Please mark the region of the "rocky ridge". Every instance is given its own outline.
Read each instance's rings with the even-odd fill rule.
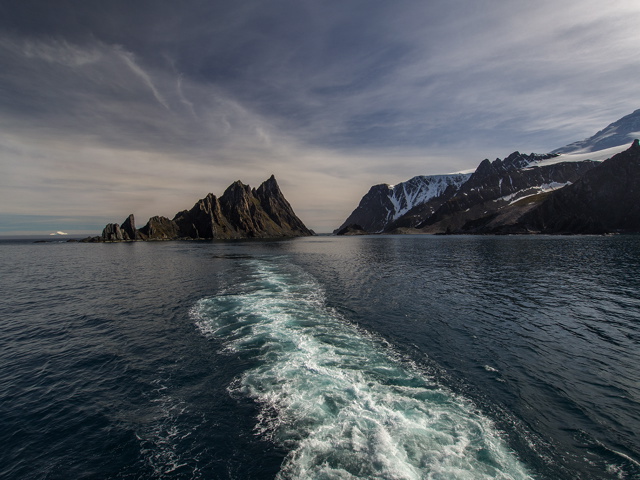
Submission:
[[[470,174],[452,174],[450,175],[416,176],[409,180],[395,185],[383,184],[372,186],[368,193],[362,198],[359,205],[334,233],[338,234],[350,226],[356,226],[365,233],[379,233],[384,231],[394,222],[420,206],[429,205],[432,210],[440,205],[446,198],[443,194],[451,187],[457,188],[469,179]]]
[[[590,160],[562,162],[557,154],[524,154],[516,151],[503,159],[483,160],[473,174],[460,174],[424,177],[415,177],[409,181],[394,186],[384,185],[373,186],[350,216],[334,233],[340,235],[353,230],[349,226],[356,226],[368,233],[441,233],[467,231],[480,219],[489,217],[494,218],[506,207],[523,198],[544,194],[571,184],[598,163]]]
[[[629,159],[637,145],[636,140],[629,149],[632,139],[640,137],[640,109],[608,125],[591,137],[555,150],[548,154],[522,154],[516,151],[503,159],[482,161],[473,174],[438,191],[432,196],[417,195],[399,206],[394,186],[384,185],[373,186],[350,216],[334,233],[338,234],[373,233],[429,233],[433,234],[456,233],[568,233],[637,231],[634,205],[635,185],[628,180],[636,178],[636,165]],[[604,212],[599,205],[606,205],[610,212],[609,218],[600,218]],[[417,179],[434,177],[415,177],[409,181],[398,185],[409,185]],[[591,213],[579,205],[591,205]],[[623,162],[625,167],[613,167]]]
[[[552,233],[568,233],[591,234],[640,232],[640,142],[636,139],[629,149],[614,156],[587,172],[573,184],[550,195],[538,207],[527,213],[513,223],[514,228],[529,232]]]
[[[588,171],[599,163],[590,160],[544,164],[544,160],[552,159],[555,155],[522,154],[515,152],[505,159],[492,162],[484,160],[467,182],[463,185],[431,215],[414,227],[427,233],[475,233],[475,226],[484,219],[491,219],[497,226],[510,221],[508,206],[516,205],[521,200],[526,198],[530,199],[526,206],[531,205],[531,199],[565,187],[572,184]]]
[[[144,227],[136,230],[134,216],[130,215],[122,224],[112,223],[106,225],[101,235],[82,240],[86,242],[108,242],[187,239],[216,239],[265,238],[307,236],[314,235],[295,214],[291,206],[282,193],[273,175],[255,190],[237,180],[219,198],[210,193],[204,198],[199,200],[191,209],[178,212],[173,219],[156,215],[150,219]]]

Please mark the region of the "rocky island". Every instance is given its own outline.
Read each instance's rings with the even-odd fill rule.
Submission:
[[[133,213],[121,224],[111,223],[106,225],[101,235],[84,239],[83,242],[111,242],[188,239],[220,239],[267,238],[309,236],[314,234],[296,215],[291,206],[282,193],[273,175],[256,189],[237,181],[228,187],[221,197],[217,197],[210,192],[205,198],[199,200],[191,209],[179,212],[171,219],[161,216],[151,217],[143,228],[136,229]]]

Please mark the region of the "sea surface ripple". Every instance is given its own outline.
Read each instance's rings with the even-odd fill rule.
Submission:
[[[512,479],[531,478],[510,451],[491,422],[464,399],[436,384],[413,366],[393,358],[393,352],[380,341],[351,325],[326,305],[321,287],[308,275],[296,268],[272,261],[268,262],[254,260],[245,262],[240,268],[253,272],[242,285],[235,285],[232,290],[200,301],[192,312],[202,333],[223,339],[226,353],[242,356],[251,366],[228,388],[232,394],[249,396],[261,405],[256,431],[290,450],[277,478],[394,479],[416,479],[425,478]]]
[[[38,243],[0,240],[0,479],[243,479],[344,478],[407,479],[535,478],[542,480],[632,480],[640,474],[640,236],[599,237],[327,236],[271,241],[192,242],[146,242],[111,244]]]

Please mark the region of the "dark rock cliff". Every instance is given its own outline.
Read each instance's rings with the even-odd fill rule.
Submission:
[[[201,199],[189,210],[184,210],[175,215],[173,219],[158,216],[152,217],[144,227],[136,231],[133,214],[129,216],[121,226],[117,224],[108,224],[103,231],[102,236],[90,238],[84,241],[170,240],[175,239],[213,239],[258,238],[306,236],[313,234],[295,214],[291,206],[282,193],[273,175],[257,189],[252,189],[238,180],[226,189],[223,195],[219,198],[210,193],[205,198]]]
[[[238,180],[226,189],[223,195],[219,198],[211,194],[197,202],[191,210],[178,213],[173,219],[179,228],[180,236],[195,239],[265,238],[276,237],[305,236],[313,234],[295,214],[291,206],[282,193],[273,175],[257,189],[252,189]]]
[[[179,228],[174,221],[162,216],[155,216],[150,218],[146,225],[139,230],[138,240],[171,240],[179,237]]]
[[[135,222],[134,215],[130,214],[125,221],[121,224],[121,229],[123,233],[123,239],[128,240],[135,240],[137,237],[137,231],[135,227]]]
[[[210,193],[204,198],[199,200],[191,209],[180,212],[174,217],[173,221],[177,224],[182,236],[194,239],[231,238],[230,233],[234,229],[226,219],[222,212],[218,198],[214,195]]]
[[[252,192],[256,199],[258,199],[260,206],[265,213],[267,217],[272,223],[268,222],[263,227],[266,232],[277,236],[279,232],[296,232],[301,235],[311,235],[313,234],[294,213],[293,209],[280,190],[279,186],[273,174],[269,179]]]
[[[105,241],[126,241],[135,240],[138,234],[135,228],[135,222],[133,214],[130,214],[121,225],[117,224],[107,224],[104,229],[100,237],[93,238],[94,240]]]
[[[637,138],[629,149],[614,156],[588,172],[572,185],[550,195],[539,207],[523,216],[519,223],[530,230],[546,233],[563,233],[592,234],[622,232],[640,232],[640,145]]]
[[[372,186],[367,194],[363,196],[358,206],[334,233],[338,234],[348,226],[357,225],[367,232],[377,233],[402,226],[412,226],[424,218],[425,212],[433,212],[447,197],[446,192],[453,192],[469,178],[469,174],[450,174],[448,175],[416,176],[407,181],[394,185],[382,184]],[[414,222],[407,220],[417,216],[422,216]],[[401,224],[396,223],[402,217]]]
[[[475,228],[482,218],[494,218],[504,208],[522,198],[538,194],[573,183],[588,171],[596,166],[596,161],[564,162],[547,165],[536,165],[537,162],[551,158],[556,155],[525,155],[515,152],[504,160],[497,159],[494,163],[486,160],[481,163],[471,178],[430,216],[425,219],[417,228],[425,229],[431,233],[457,232],[462,233],[476,233]]]

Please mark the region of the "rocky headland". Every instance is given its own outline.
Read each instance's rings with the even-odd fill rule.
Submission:
[[[294,212],[291,206],[282,193],[273,175],[256,189],[237,181],[228,187],[221,197],[217,197],[210,192],[205,198],[199,200],[191,209],[179,212],[171,219],[161,216],[152,216],[142,228],[136,230],[134,215],[129,215],[122,224],[112,223],[106,225],[101,235],[84,239],[83,242],[110,242],[191,239],[192,240],[293,237],[314,235],[313,231],[307,228]]]

